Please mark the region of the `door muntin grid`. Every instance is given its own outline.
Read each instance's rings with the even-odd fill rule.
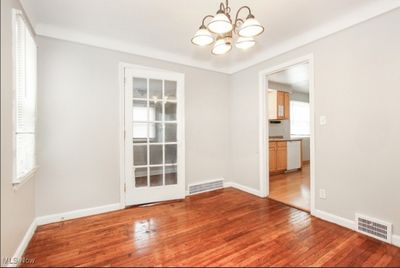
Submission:
[[[178,184],[177,164],[178,140],[178,129],[177,114],[178,108],[177,97],[177,82],[175,81],[134,77],[133,80],[132,108],[133,138],[132,142],[133,150],[134,188],[150,187],[154,187]]]

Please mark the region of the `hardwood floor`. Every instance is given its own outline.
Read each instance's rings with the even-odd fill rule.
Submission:
[[[306,211],[310,211],[310,168],[309,163],[303,166],[302,170],[278,175],[270,176],[270,193],[269,197],[275,200],[295,207]]]
[[[400,266],[400,249],[339,226],[315,218],[303,211],[286,206],[270,199],[263,199],[234,189],[230,188],[189,197],[182,201],[160,204],[148,207],[135,207],[99,215],[41,226],[36,231],[25,253],[25,257],[35,259],[33,266],[290,266]]]

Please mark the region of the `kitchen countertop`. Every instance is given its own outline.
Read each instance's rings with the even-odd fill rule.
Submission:
[[[271,142],[282,141],[301,141],[304,139],[302,138],[292,138],[276,137],[270,137],[267,139]]]

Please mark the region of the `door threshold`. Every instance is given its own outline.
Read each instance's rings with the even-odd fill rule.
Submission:
[[[305,208],[303,208],[299,206],[297,206],[293,204],[288,203],[278,200],[268,197],[267,198],[269,199],[282,204],[286,206],[288,206],[296,209],[301,210],[305,212],[310,214],[310,210]]]

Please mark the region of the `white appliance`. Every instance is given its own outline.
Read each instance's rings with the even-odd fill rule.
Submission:
[[[301,141],[295,140],[297,141],[289,141],[291,140],[287,141],[287,169],[288,171],[301,168]]]

